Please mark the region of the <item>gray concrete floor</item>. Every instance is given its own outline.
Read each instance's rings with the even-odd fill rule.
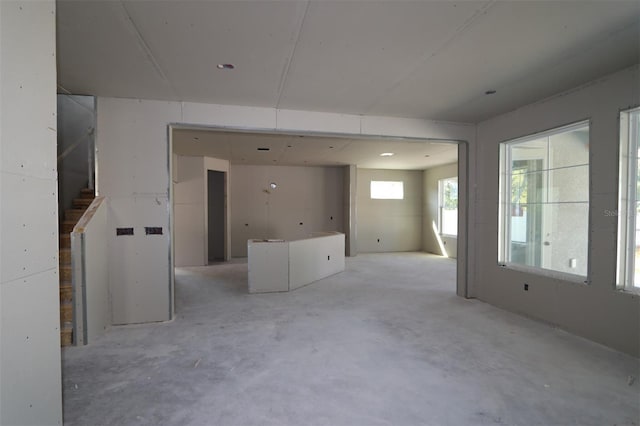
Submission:
[[[63,353],[64,419],[70,425],[483,425],[640,425],[640,389],[638,360],[538,322],[477,302],[454,296],[455,264],[452,260],[419,253],[361,255],[347,260],[347,271],[290,293],[251,295],[246,294],[247,267],[245,262],[176,270],[177,318],[169,323],[116,327],[88,347],[67,348]],[[630,386],[629,376],[637,378]]]

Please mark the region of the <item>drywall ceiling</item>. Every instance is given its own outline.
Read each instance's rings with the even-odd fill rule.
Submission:
[[[622,1],[394,1],[57,1],[58,73],[60,91],[101,96],[156,99],[360,114],[425,118],[474,123],[640,62],[640,1]],[[216,69],[222,63],[234,64],[234,70]],[[484,95],[487,90],[497,90],[494,95]]]
[[[173,131],[173,152],[179,155],[192,156],[206,156],[228,160],[233,164],[307,166],[333,166],[354,164],[361,168],[388,169],[421,170],[440,165],[457,162],[457,144],[445,141],[402,140],[398,139],[359,139],[304,135],[290,135],[213,131],[197,129],[177,129]],[[379,156],[383,153],[393,153],[393,156]]]

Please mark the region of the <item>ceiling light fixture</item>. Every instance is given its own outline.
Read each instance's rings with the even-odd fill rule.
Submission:
[[[385,157],[389,157],[394,155],[394,153],[390,152],[383,152],[385,153],[381,153],[380,156]]]
[[[497,93],[497,91],[492,89],[493,90],[489,90],[485,91],[485,95],[492,95]]]
[[[217,68],[221,70],[227,69],[228,70],[232,70],[236,67],[232,64],[226,63],[222,63],[217,65]]]

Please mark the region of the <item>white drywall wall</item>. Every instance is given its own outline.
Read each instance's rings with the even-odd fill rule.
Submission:
[[[205,215],[206,211],[205,206],[205,173],[203,157],[178,156],[178,181],[174,185],[174,214],[175,266],[202,266],[208,263],[205,253],[206,247]]]
[[[170,319],[169,216],[169,157],[167,124],[180,118],[181,108],[179,103],[105,99],[99,98],[97,109],[98,190],[100,194],[108,197],[109,255],[109,276],[112,299],[112,316],[114,324],[140,323],[166,320]],[[144,226],[163,227],[163,235],[145,236]],[[134,227],[134,236],[116,236],[117,227]]]
[[[343,231],[344,201],[344,167],[304,167],[231,165],[231,213],[232,257],[246,257],[247,239],[277,239],[294,240],[308,237],[312,232],[329,231]],[[275,183],[277,187],[271,188],[270,183]]]
[[[417,251],[422,250],[422,205],[423,194],[422,171],[367,169],[359,168],[357,178],[357,252],[384,252]],[[371,199],[370,188],[371,181],[404,181],[404,199],[400,200]]]
[[[476,255],[475,269],[468,277],[474,279],[477,296],[484,301],[555,324],[569,331],[636,356],[640,356],[640,297],[615,290],[617,218],[604,213],[617,210],[618,196],[618,111],[640,104],[640,78],[638,67],[634,67],[549,99],[522,108],[478,124],[477,163],[482,165],[473,178],[477,185],[477,209],[472,227],[476,229],[477,238],[470,248]],[[498,166],[498,146],[500,142],[586,119],[590,120],[590,191],[589,268],[588,283],[573,282],[499,267],[497,262]],[[529,283],[529,291],[523,291],[524,282]]]
[[[62,423],[58,251],[58,229],[56,139],[55,1],[1,1],[0,6],[0,138],[0,425],[53,425]]]
[[[98,180],[100,194],[110,198],[109,222],[110,242],[109,257],[114,319],[115,323],[158,321],[170,319],[171,304],[169,238],[166,232],[166,245],[157,243],[148,249],[144,246],[148,240],[138,233],[132,238],[115,237],[115,226],[130,226],[153,222],[165,227],[169,226],[169,167],[168,126],[173,123],[188,125],[225,127],[249,130],[264,130],[290,132],[308,132],[315,131],[353,135],[369,135],[464,140],[474,143],[476,126],[415,119],[292,111],[267,108],[108,98],[98,98],[97,113]]]
[[[207,174],[209,170],[224,172],[228,175],[229,167],[229,161],[207,157],[197,156],[175,156],[176,166],[173,173],[174,191],[174,220],[175,266],[200,266],[207,265],[209,261],[208,250],[208,183]],[[229,252],[229,241],[225,249],[225,254]],[[229,233],[229,224],[225,224],[226,232]],[[229,178],[225,183],[228,192]],[[228,212],[229,207],[227,202],[225,207]]]
[[[341,233],[329,235],[313,235],[315,237],[289,242],[289,289],[293,290],[334,274],[344,271],[345,267],[345,235]]]
[[[444,255],[441,248],[436,231],[434,229],[433,224],[438,225],[439,191],[438,187],[440,179],[457,177],[458,173],[458,164],[452,164],[440,166],[425,170],[423,176],[424,199],[423,212],[423,250],[432,253],[440,255]],[[457,238],[448,236],[441,236],[440,239],[449,258],[457,258]]]
[[[289,242],[282,241],[276,242],[250,241],[247,243],[248,247],[248,293],[283,292],[289,291]]]
[[[292,241],[280,241],[248,240],[248,287],[250,293],[277,292],[291,291],[334,274],[344,271],[345,267],[345,234],[337,232],[314,233],[308,238]]]
[[[81,316],[77,314],[77,320],[83,320],[83,325],[77,325],[76,330],[81,330],[82,337],[78,336],[78,341],[82,340],[84,344],[91,343],[108,329],[111,324],[111,313],[109,307],[109,271],[105,260],[108,255],[107,242],[109,238],[107,224],[107,204],[102,197],[97,197],[74,229],[71,238],[74,260],[74,269],[79,272],[79,276],[74,276],[74,283],[82,287],[80,291],[76,288],[75,295],[81,296],[81,300],[75,299],[76,306],[81,308],[83,312]]]

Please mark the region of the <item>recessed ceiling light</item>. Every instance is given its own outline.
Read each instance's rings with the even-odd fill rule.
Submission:
[[[217,68],[222,70],[225,69],[232,70],[236,67],[232,64],[226,63],[222,63],[217,65]]]
[[[489,90],[485,91],[485,95],[492,95],[496,93],[497,93],[497,91],[492,89],[493,90]]]
[[[425,155],[423,156],[425,157],[429,157],[431,156],[427,154]]]
[[[329,146],[330,150],[331,149],[335,148],[333,146]]]
[[[200,140],[199,139],[199,137],[194,137],[193,139],[196,141]]]
[[[277,185],[275,182],[271,182],[270,185],[271,188],[274,189],[278,186]]]
[[[383,152],[385,153],[381,153],[380,156],[385,157],[389,157],[394,155],[394,153],[390,152]]]

